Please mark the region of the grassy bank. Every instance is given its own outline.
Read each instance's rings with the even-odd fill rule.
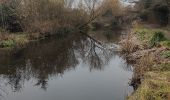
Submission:
[[[18,46],[23,46],[29,42],[30,40],[30,36],[28,34],[21,32],[23,33],[10,33],[5,31],[1,31],[0,38],[0,48],[12,48]]]
[[[152,71],[150,72],[145,73],[144,77],[144,81],[143,79],[142,83],[132,96],[129,97],[129,100],[170,100],[170,86],[169,88],[170,84],[170,71],[155,71],[157,72]]]
[[[7,48],[22,47],[27,46],[25,45],[33,41],[37,41],[41,39],[43,39],[48,36],[50,36],[50,34],[46,34],[46,35],[38,33],[34,33],[20,32],[14,32],[16,33],[10,32],[8,31],[0,28],[0,46],[1,50],[3,47],[4,49]]]
[[[74,31],[70,29],[67,27],[65,28],[60,28],[54,33],[49,32],[45,33],[37,32],[29,32],[25,31],[21,32],[11,32],[8,30],[7,30],[0,28],[0,49],[9,48],[20,47],[18,48],[26,46],[29,43],[33,41],[37,41],[50,37],[54,36],[61,37],[61,38],[65,37],[69,34],[72,34],[73,32],[77,32],[77,30],[74,30]]]
[[[132,85],[137,89],[130,97],[127,98],[130,100],[169,100],[170,98],[170,87],[169,89],[170,81],[169,79],[170,75],[170,41],[167,35],[169,31],[166,30],[162,28],[150,28],[146,27],[143,25],[135,23],[132,30],[131,31],[121,43],[122,45],[122,50],[125,54],[128,61],[134,64],[134,75],[131,84]]]

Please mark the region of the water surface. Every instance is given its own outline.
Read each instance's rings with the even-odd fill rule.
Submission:
[[[120,33],[111,31],[99,31],[101,32],[96,32],[91,35],[93,38],[88,37],[84,35],[74,34],[76,35],[70,35],[64,38],[56,38],[56,37],[40,41],[40,42],[31,43],[23,49],[15,51],[5,51],[0,53],[0,95],[1,93],[0,99],[3,100],[124,100],[128,94],[129,94],[134,90],[128,84],[129,80],[132,76],[132,71],[131,66],[127,64],[125,60],[121,57],[117,51],[117,43],[120,37]]]

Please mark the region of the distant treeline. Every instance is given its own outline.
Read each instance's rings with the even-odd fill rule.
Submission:
[[[135,7],[139,13],[139,15],[144,21],[148,21],[153,23],[157,23],[163,25],[165,25],[170,24],[170,0],[139,0],[138,2],[134,2],[136,3]]]
[[[66,33],[75,30],[80,30],[87,26],[90,23],[107,10],[110,9],[116,14],[115,12],[120,12],[119,10],[121,9],[121,5],[119,0],[5,0],[0,2],[0,28],[7,30],[11,32],[19,32],[23,31],[29,33],[37,33],[44,34],[48,33],[52,34],[57,33]]]

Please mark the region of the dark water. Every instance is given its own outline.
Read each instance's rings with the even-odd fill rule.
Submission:
[[[82,35],[75,34],[64,38],[52,38],[30,44],[25,48],[21,50],[13,51],[1,51],[0,56],[0,100],[124,100],[128,94],[129,94],[134,90],[128,84],[129,80],[132,76],[131,66],[127,64],[123,58],[118,55],[116,42],[117,43],[120,36],[117,32],[107,31],[109,32],[96,32],[92,35],[95,39]]]

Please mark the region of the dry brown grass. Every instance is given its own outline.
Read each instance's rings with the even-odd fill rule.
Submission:
[[[144,79],[145,78],[142,83],[136,91],[136,92],[129,97],[128,100],[170,100],[170,86],[169,88],[170,83],[169,80],[170,72],[168,71],[164,72],[149,72],[144,75]]]
[[[0,41],[12,39],[14,38],[14,36],[6,32],[4,33],[5,32],[0,32]]]
[[[135,34],[141,44],[142,49],[139,49],[135,52],[130,53],[128,56],[129,58],[127,59],[133,59],[131,60],[135,61],[134,68],[134,75],[132,80],[131,85],[133,85],[135,89],[138,89],[127,99],[130,100],[169,100],[170,98],[169,79],[169,68],[170,70],[169,63],[170,59],[168,58],[169,56],[169,49],[168,44],[169,43],[165,42],[167,47],[159,45],[154,47],[148,47],[144,45],[149,43],[144,41],[149,41],[152,37],[153,30],[149,29],[146,30],[142,28],[137,29],[142,31],[136,31],[136,34]]]
[[[135,37],[133,32],[129,32],[131,33],[127,34],[126,38],[122,41],[121,42],[121,51],[128,54],[136,51],[139,49],[139,44],[137,38]]]
[[[135,73],[143,75],[145,72],[150,71],[151,71],[155,63],[154,54],[153,53],[147,52],[148,53],[144,54],[143,55],[136,63]]]

